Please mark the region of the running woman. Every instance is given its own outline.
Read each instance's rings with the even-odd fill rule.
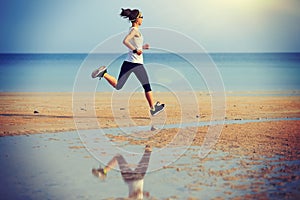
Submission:
[[[132,25],[130,28],[129,32],[123,40],[123,44],[129,49],[127,57],[123,63],[120,71],[118,79],[107,73],[107,69],[104,65],[92,72],[92,78],[100,78],[104,77],[108,82],[111,85],[116,89],[119,90],[122,88],[132,72],[136,75],[137,78],[140,82],[144,89],[146,99],[147,99],[150,109],[150,113],[153,117],[164,110],[165,105],[158,102],[154,103],[152,91],[149,81],[148,75],[143,64],[143,49],[149,49],[149,44],[143,44],[143,37],[139,29],[142,24],[143,20],[143,16],[141,12],[137,9],[123,9],[122,7],[121,17],[126,18],[130,21]]]

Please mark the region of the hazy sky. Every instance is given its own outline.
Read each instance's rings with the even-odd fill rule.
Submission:
[[[300,52],[300,0],[174,0],[48,0],[0,0],[0,52],[67,52],[72,53],[89,52],[98,44],[112,35],[128,30],[130,23],[123,19],[119,15],[121,8],[138,8],[143,12],[144,18],[143,27],[153,27],[173,29],[187,35],[195,40],[210,52],[276,52],[295,51]]]

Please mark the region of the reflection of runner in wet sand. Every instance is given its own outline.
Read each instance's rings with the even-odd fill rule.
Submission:
[[[148,75],[143,64],[143,49],[149,49],[149,44],[143,44],[143,36],[139,30],[139,26],[142,25],[143,19],[142,13],[136,9],[133,10],[129,9],[122,9],[121,16],[125,18],[128,18],[132,25],[129,32],[123,40],[123,44],[129,49],[128,54],[126,59],[122,64],[120,73],[118,79],[114,77],[107,73],[107,67],[103,66],[93,71],[92,76],[94,78],[100,77],[100,78],[104,77],[108,82],[111,85],[116,89],[119,90],[122,88],[129,77],[131,73],[134,73],[140,82],[144,89],[146,99],[147,99],[150,109],[150,113],[153,117],[164,110],[165,105],[158,102],[154,104],[153,96],[151,87],[149,81]]]
[[[150,146],[146,144],[145,150],[143,156],[138,164],[138,166],[133,170],[131,169],[126,161],[123,156],[119,154],[113,157],[111,161],[107,164],[107,166],[103,168],[93,169],[92,170],[93,175],[101,179],[105,179],[109,171],[118,164],[121,171],[121,174],[126,184],[128,184],[129,192],[129,198],[139,199],[143,199],[143,196],[149,197],[149,192],[143,192],[143,189],[144,177],[146,173],[148,166],[152,150]]]

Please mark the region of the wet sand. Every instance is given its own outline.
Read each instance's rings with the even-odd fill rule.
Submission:
[[[199,181],[193,181],[184,186],[191,191],[198,191],[210,186],[201,180],[207,176],[215,178],[216,182],[222,179],[222,187],[228,187],[235,191],[242,191],[250,187],[252,192],[246,195],[234,195],[236,199],[267,199],[271,198],[292,199],[299,197],[299,193],[300,171],[300,120],[283,120],[292,118],[300,118],[300,97],[278,93],[274,95],[270,93],[228,93],[226,99],[226,113],[225,120],[241,121],[251,119],[258,121],[241,124],[225,124],[220,135],[209,156],[203,159],[201,163],[223,161],[228,164],[236,159],[239,167],[228,168],[224,169],[206,168],[197,164],[190,164],[167,166],[165,170],[173,170],[172,173],[187,173],[190,177],[199,176]],[[28,135],[32,134],[62,132],[76,130],[73,115],[71,93],[0,93],[1,104],[0,109],[0,136]],[[132,121],[128,122],[127,126],[136,125],[141,126],[148,125],[155,120],[149,116],[147,103],[141,93],[132,94],[126,105],[122,104],[126,99],[126,95],[112,106],[111,100],[111,93],[97,93],[95,99],[95,109],[96,117],[91,114],[90,107],[83,103],[78,108],[84,117],[84,124],[80,128],[92,129],[118,127],[122,123],[127,124],[126,115],[117,115],[112,111],[112,107],[119,113],[129,113]],[[197,93],[198,106],[197,110],[190,104],[179,102],[176,96],[165,93],[154,93],[160,100],[167,104],[166,112],[157,117],[167,124],[176,124],[200,121],[209,121],[212,113],[210,95],[205,93]],[[130,145],[141,145],[150,144],[155,148],[161,148],[168,144],[178,132],[178,127],[156,131],[150,131],[140,132],[130,136],[107,134],[108,137],[115,141],[126,141]],[[209,126],[197,127],[190,147],[198,147],[202,145]],[[98,120],[99,124],[90,126],[88,125],[89,118]],[[282,120],[274,121],[264,121],[259,119],[271,119],[280,117]],[[198,161],[197,151],[194,155],[184,155]],[[268,192],[271,185],[275,190],[270,198]],[[215,152],[222,152],[226,154],[219,159]],[[185,133],[194,132],[195,129],[185,128]],[[245,180],[253,180],[254,182],[242,184]],[[187,111],[182,112],[182,103]],[[229,190],[227,196],[234,196]],[[261,166],[257,169],[253,169],[253,166]],[[276,187],[282,190],[276,191]]]

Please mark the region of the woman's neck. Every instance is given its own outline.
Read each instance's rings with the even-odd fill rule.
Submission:
[[[132,27],[139,28],[139,25],[137,23],[133,23],[132,26]]]

